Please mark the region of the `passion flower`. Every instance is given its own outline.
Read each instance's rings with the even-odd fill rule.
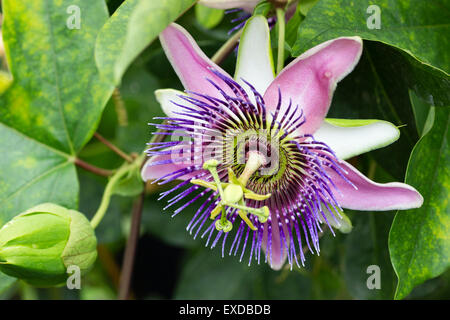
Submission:
[[[182,179],[176,186],[161,194],[161,199],[171,195],[166,208],[177,205],[174,216],[190,205],[200,205],[186,229],[195,237],[203,230],[202,237],[208,236],[206,245],[216,246],[221,239],[223,255],[228,237],[232,238],[229,254],[244,256],[246,249],[250,250],[249,265],[253,258],[260,262],[262,249],[265,254],[265,261],[274,269],[280,269],[287,259],[290,265],[304,263],[305,259],[302,247],[307,246],[311,252],[319,252],[319,235],[325,223],[333,233],[333,227],[339,228],[346,224],[343,208],[358,210],[383,210],[406,209],[422,206],[423,198],[414,188],[402,183],[378,184],[368,179],[344,159],[387,145],[398,139],[399,131],[395,126],[385,121],[325,119],[336,84],[352,70],[359,60],[362,50],[362,40],[358,37],[344,37],[325,42],[309,50],[294,60],[275,77],[273,68],[267,20],[261,16],[253,16],[245,25],[240,43],[234,80],[203,53],[189,34],[180,25],[172,24],[161,34],[160,39],[166,54],[184,86],[186,93],[170,89],[158,90],[156,96],[167,116],[164,124],[153,124],[165,136],[172,137],[171,141],[151,143],[148,152],[150,158],[142,169],[142,178],[163,184]],[[207,226],[208,217],[214,220]]]

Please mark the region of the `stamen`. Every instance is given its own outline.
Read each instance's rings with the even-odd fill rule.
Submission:
[[[261,166],[265,164],[265,160],[262,155],[257,152],[249,152],[249,158],[243,172],[239,178],[235,176],[233,170],[229,167],[228,174],[228,183],[221,182],[217,170],[219,163],[216,159],[207,160],[203,165],[204,170],[209,170],[215,182],[213,183],[199,179],[192,179],[191,184],[198,185],[219,192],[221,200],[211,212],[210,217],[213,221],[221,212],[221,218],[214,223],[217,230],[222,231],[226,233],[232,230],[232,223],[227,218],[225,207],[230,207],[238,210],[238,214],[253,231],[258,230],[247,217],[247,212],[258,217],[259,222],[264,223],[266,222],[270,214],[269,208],[266,206],[259,208],[250,207],[245,205],[244,198],[260,201],[270,198],[271,194],[261,195],[257,194],[246,188],[247,183],[249,179]]]

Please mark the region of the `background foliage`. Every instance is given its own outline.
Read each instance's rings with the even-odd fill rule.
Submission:
[[[265,265],[248,267],[245,258],[241,264],[236,257],[220,257],[221,250],[204,248],[204,239],[195,240],[184,230],[195,208],[188,208],[174,219],[163,208],[165,202],[156,200],[163,189],[152,185],[147,186],[132,286],[133,297],[139,299],[388,299],[397,298],[450,299],[450,234],[448,125],[450,100],[449,60],[450,0],[318,0],[304,0],[287,25],[286,54],[292,59],[316,44],[335,37],[358,35],[365,39],[363,55],[355,70],[339,84],[330,109],[330,116],[341,118],[371,118],[387,120],[401,127],[401,138],[393,145],[350,160],[366,175],[378,182],[405,181],[419,190],[426,200],[422,208],[401,212],[348,212],[355,229],[349,234],[325,234],[321,240],[321,256],[308,255],[305,268],[275,272]],[[140,1],[136,0],[85,1],[77,0],[19,2],[4,0],[2,4],[3,22],[2,31],[6,55],[1,57],[0,102],[0,225],[35,204],[51,201],[84,212],[90,219],[98,206],[107,180],[75,166],[75,157],[108,170],[117,168],[123,160],[91,136],[96,131],[128,153],[141,153],[150,136],[149,120],[163,114],[152,92],[159,88],[183,89],[156,39],[166,25],[175,19],[189,31],[208,55],[212,56],[229,37],[226,33],[234,26],[230,21],[237,13],[227,14],[195,5],[193,0]],[[130,214],[134,196],[140,192],[125,188],[114,197],[105,217],[97,229],[99,257],[92,271],[83,278],[81,291],[61,288],[35,289],[0,273],[0,298],[47,299],[113,299],[117,297],[119,271],[130,226]],[[74,3],[82,9],[82,28],[76,33],[66,27],[66,8]],[[380,30],[369,30],[366,25],[367,7],[376,3],[381,9],[382,24]],[[369,290],[366,285],[368,265],[380,265],[382,281],[380,290]],[[220,65],[232,74],[234,69],[235,52]],[[276,58],[277,27],[271,33]]]

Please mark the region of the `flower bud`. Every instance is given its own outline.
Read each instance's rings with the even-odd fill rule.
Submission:
[[[79,212],[49,203],[45,203],[32,208],[12,219],[0,229],[0,271],[11,276],[19,278],[33,285],[43,287],[54,286],[64,283],[67,278],[67,268],[72,265],[79,267],[81,274],[87,272],[96,260],[97,253],[96,248],[97,243],[94,231],[86,217]]]

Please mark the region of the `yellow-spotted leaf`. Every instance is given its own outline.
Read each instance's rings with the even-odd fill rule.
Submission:
[[[424,135],[415,147],[411,155],[407,170],[405,182],[418,190],[425,199],[422,207],[411,210],[398,212],[391,228],[389,239],[389,248],[392,263],[399,280],[395,296],[396,299],[401,299],[407,296],[414,287],[429,279],[437,276],[444,272],[450,265],[450,206],[449,202],[450,186],[450,152],[448,146],[450,139],[448,128],[450,123],[449,108],[436,108],[434,123],[430,131]]]
[[[112,86],[100,78],[94,59],[94,48],[96,35],[109,16],[104,1],[65,0],[55,1],[26,1],[4,0],[2,6],[4,17],[2,32],[8,64],[12,74],[13,80],[9,87],[0,97],[0,149],[2,153],[0,160],[0,225],[4,224],[15,215],[39,203],[51,201],[69,208],[77,208],[78,182],[74,162],[75,156],[91,137],[97,126],[104,107],[112,92]]]

